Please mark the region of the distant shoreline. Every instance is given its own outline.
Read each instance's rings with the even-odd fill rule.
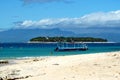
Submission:
[[[49,43],[47,44],[52,43],[59,43],[57,42],[45,42],[33,41],[29,41],[26,43]],[[76,43],[118,43],[116,42],[73,42]],[[64,42],[67,43],[72,43],[70,42]]]
[[[44,43],[49,44],[54,43],[55,44],[59,42],[35,42],[37,41],[33,42],[27,41],[29,42],[0,42],[0,44],[9,43]],[[82,42],[85,43],[120,43],[120,42]],[[81,42],[73,42],[76,43],[83,43]],[[69,43],[71,42],[67,42],[65,43]]]

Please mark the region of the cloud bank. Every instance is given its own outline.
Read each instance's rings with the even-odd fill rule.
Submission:
[[[73,1],[70,0],[21,0],[25,5],[27,4],[38,3],[42,3],[40,4],[45,3],[58,2],[69,3]]]
[[[78,18],[65,18],[49,19],[42,19],[38,21],[27,20],[18,22],[15,23],[16,27],[14,28],[42,28],[46,29],[57,28],[63,29],[66,28],[64,29],[79,28],[90,28],[94,27],[96,28],[105,27],[109,27],[107,28],[112,27],[112,28],[115,27],[120,27],[120,10],[116,10],[118,11],[105,12],[107,13],[103,12],[100,12],[88,14]]]

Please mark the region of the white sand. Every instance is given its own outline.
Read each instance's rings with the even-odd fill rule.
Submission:
[[[11,78],[11,79],[15,78],[19,78],[19,80],[120,80],[120,50],[119,52],[115,52],[91,54],[80,55],[66,56],[53,57],[43,58],[32,59],[22,60],[15,60],[13,61],[17,63],[16,64],[3,66],[0,66],[0,77],[5,78],[7,75],[7,78]]]

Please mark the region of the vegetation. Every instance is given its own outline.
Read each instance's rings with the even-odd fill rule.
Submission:
[[[107,40],[105,39],[100,38],[86,37],[35,37],[37,38],[33,38],[29,41],[32,42],[57,42],[61,41],[66,42],[107,42]]]

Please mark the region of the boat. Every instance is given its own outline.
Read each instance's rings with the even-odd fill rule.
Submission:
[[[57,52],[64,51],[84,51],[88,50],[88,48],[86,44],[84,43],[71,43],[73,44],[69,43],[65,42],[67,43],[62,42],[64,43],[59,43],[55,49],[53,50],[55,51],[59,51]]]

